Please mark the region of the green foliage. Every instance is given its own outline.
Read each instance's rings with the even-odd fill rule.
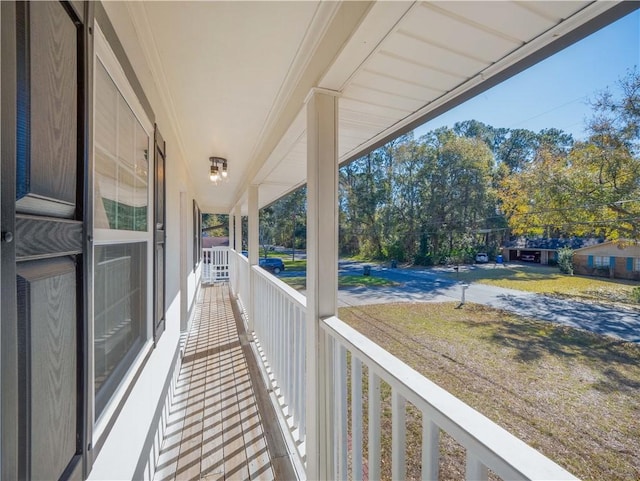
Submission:
[[[414,265],[423,266],[432,266],[433,264],[433,259],[430,255],[416,254],[413,259],[413,261]]]
[[[202,231],[203,237],[219,237],[228,236],[229,216],[227,215],[203,213],[202,216]]]
[[[269,246],[276,245],[296,249],[306,249],[306,186],[291,193],[275,202],[269,206],[262,209],[260,213],[260,228],[259,241],[262,246],[262,250],[266,252]]]
[[[564,234],[580,236],[603,236],[609,239],[640,239],[640,111],[640,72],[633,70],[620,83],[621,96],[617,99],[608,91],[601,93],[593,103],[594,113],[588,127],[591,134],[587,142],[578,142],[569,148],[566,140],[550,129],[541,132],[541,144],[534,158],[523,166],[517,175],[506,176],[501,179],[499,193],[502,207],[509,219],[509,225],[515,234],[540,234],[551,235]],[[556,140],[549,144],[550,137]]]
[[[630,295],[632,300],[637,303],[640,303],[640,287],[636,287],[631,290],[631,295]]]
[[[109,224],[109,228],[114,229],[136,231],[146,231],[147,227],[147,206],[136,207],[120,202],[116,202],[106,198],[102,198],[104,208]]]
[[[617,97],[607,91],[598,95],[593,104],[594,116],[589,125],[590,139],[581,143],[559,129],[549,128],[536,132],[525,129],[496,128],[475,120],[469,120],[435,130],[418,139],[407,134],[342,167],[339,172],[339,248],[341,255],[365,259],[409,261],[423,265],[473,261],[477,252],[488,252],[493,259],[507,234],[555,237],[563,235],[640,239],[640,74],[634,69],[620,83],[621,96]],[[262,210],[260,224],[260,244],[300,248],[306,247],[306,191],[302,188]]]
[[[389,243],[384,243],[382,247],[382,257],[385,259],[393,259],[402,262],[406,262],[406,252],[404,247],[399,239],[395,239]]]
[[[560,272],[564,274],[573,275],[573,256],[574,250],[568,247],[564,247],[558,250],[558,259],[557,261]]]

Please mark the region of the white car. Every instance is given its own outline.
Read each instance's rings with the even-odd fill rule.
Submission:
[[[475,262],[478,263],[487,263],[489,259],[488,260],[488,255],[485,253],[478,253],[475,258]]]

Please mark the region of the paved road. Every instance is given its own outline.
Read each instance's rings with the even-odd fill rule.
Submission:
[[[507,310],[524,316],[558,323],[616,337],[633,342],[640,342],[640,310],[624,307],[611,307],[606,305],[558,299],[543,295],[475,283],[471,283],[466,291],[466,301],[473,302]],[[370,288],[361,287],[341,289],[339,293],[339,305],[346,306],[394,302],[441,302],[461,299],[462,283],[445,277],[436,270],[389,269],[377,266],[372,268],[373,275],[400,282],[402,286]],[[361,274],[363,270],[362,264],[351,262],[340,262],[340,272],[347,274]]]

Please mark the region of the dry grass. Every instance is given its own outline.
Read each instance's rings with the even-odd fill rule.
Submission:
[[[636,480],[640,479],[640,356],[640,346],[544,322],[533,321],[483,306],[468,304],[462,309],[455,309],[456,303],[440,304],[390,304],[341,309],[340,317],[417,370],[553,460],[584,480]],[[462,479],[464,475],[463,449],[445,435],[441,444],[441,479]],[[420,479],[420,413],[410,407],[408,414],[408,479]],[[390,424],[390,389],[383,385],[383,448],[388,456]],[[389,457],[382,468],[385,479],[390,479]]]
[[[640,286],[640,282],[615,279],[610,279],[582,276],[572,276],[561,274],[556,267],[533,265],[516,265],[499,266],[493,269],[489,266],[477,267],[479,266],[461,267],[460,273],[446,273],[450,277],[469,282],[476,282],[525,291],[554,295],[562,297],[601,301],[628,303],[636,303],[631,297],[631,290],[635,287]]]

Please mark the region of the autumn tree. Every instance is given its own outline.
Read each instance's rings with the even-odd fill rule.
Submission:
[[[640,74],[635,69],[620,81],[620,94],[617,98],[608,90],[599,94],[593,102],[594,114],[588,126],[590,135],[586,141],[576,143],[567,152],[566,148],[553,148],[548,144],[542,144],[534,160],[523,168],[519,175],[505,178],[501,185],[501,198],[503,207],[508,214],[513,232],[517,234],[538,233],[548,233],[584,236],[593,235],[616,239],[621,238],[640,239],[639,223],[640,219]]]

